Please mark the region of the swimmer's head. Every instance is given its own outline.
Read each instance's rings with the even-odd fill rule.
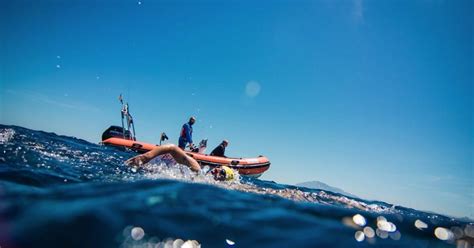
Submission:
[[[213,175],[215,180],[224,181],[229,181],[234,179],[234,173],[232,169],[227,166],[221,166],[219,167],[215,167],[215,168],[211,170],[211,174]]]

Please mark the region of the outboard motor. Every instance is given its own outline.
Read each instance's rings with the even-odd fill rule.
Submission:
[[[134,139],[133,138],[131,133],[129,130],[125,130],[121,127],[117,126],[111,126],[103,132],[102,137],[102,141],[113,137],[118,138],[124,138],[130,140]]]
[[[207,147],[207,139],[204,139],[200,141],[198,149],[198,153],[204,154],[205,151]]]

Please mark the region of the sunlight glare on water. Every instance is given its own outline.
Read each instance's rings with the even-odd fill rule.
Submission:
[[[420,229],[421,230],[422,230],[428,227],[428,225],[424,222],[418,219],[417,219],[414,224],[416,228]]]
[[[377,225],[378,229],[379,229],[386,232],[394,232],[396,231],[396,227],[393,223],[388,221],[384,218],[378,218],[377,223]]]
[[[354,236],[355,236],[355,239],[359,242],[360,242],[364,241],[365,237],[365,236],[364,232],[360,231],[357,231]]]
[[[473,238],[474,238],[474,224],[469,224],[465,226],[464,231],[465,235],[470,237]]]
[[[451,240],[454,238],[454,235],[450,230],[443,227],[437,227],[434,232],[435,236],[439,239],[444,241]]]
[[[377,228],[376,231],[376,235],[381,238],[384,239],[388,238],[388,232],[381,230]]]
[[[400,240],[401,236],[401,234],[397,229],[397,231],[389,233],[389,237],[394,240]]]
[[[371,227],[367,226],[365,227],[364,227],[363,231],[366,237],[369,238],[373,238],[375,235],[374,229]]]
[[[321,190],[300,188],[257,179],[241,178],[235,170],[236,181],[216,181],[208,172],[210,167],[203,167],[203,173],[196,174],[185,166],[167,163],[166,159],[153,161],[136,168],[127,167],[123,162],[136,154],[102,146],[70,137],[0,125],[0,140],[2,147],[0,162],[7,175],[3,190],[15,197],[3,198],[0,203],[6,202],[17,208],[26,205],[21,213],[29,213],[25,210],[30,204],[17,203],[17,192],[25,192],[36,196],[31,198],[32,205],[42,204],[44,194],[60,200],[46,203],[58,208],[71,203],[67,199],[63,202],[58,196],[69,192],[82,195],[86,203],[82,214],[97,213],[96,209],[103,209],[107,207],[112,211],[103,218],[121,219],[138,226],[127,226],[118,237],[122,247],[200,247],[199,241],[185,239],[191,237],[199,238],[205,244],[213,243],[228,246],[234,245],[235,231],[248,230],[255,220],[265,220],[271,225],[281,226],[280,218],[302,216],[301,223],[310,220],[304,228],[310,228],[313,219],[319,224],[321,217],[333,223],[328,226],[317,226],[327,230],[336,225],[349,230],[341,240],[348,247],[357,242],[366,245],[381,246],[385,244],[401,247],[412,246],[411,240],[421,245],[425,242],[437,242],[442,246],[472,247],[473,225],[440,215],[418,211],[380,202],[371,202]],[[206,231],[219,229],[221,238],[217,240],[193,231],[202,228]],[[174,234],[174,223],[178,231],[188,227],[189,236],[166,238]],[[258,206],[264,217],[248,214],[249,203]],[[271,234],[256,229],[251,231],[264,236],[267,240],[279,239]],[[46,218],[39,226],[48,226],[49,218],[56,218],[47,211],[42,213]],[[248,239],[239,237],[237,247],[249,247]],[[421,235],[417,229],[425,230],[432,225],[442,226]],[[176,224],[183,214],[192,218],[184,218],[185,226]],[[134,220],[134,214],[148,217],[139,222]],[[68,223],[55,228],[61,230],[74,223]],[[302,236],[290,242],[306,242]],[[123,196],[139,200],[123,201]],[[41,196],[36,197],[38,188],[42,187]],[[273,209],[280,210],[281,214],[274,216]],[[222,201],[207,201],[221,196]],[[173,230],[163,235],[162,228]],[[201,220],[213,225],[202,226]],[[221,218],[221,212],[230,218]],[[205,188],[197,193],[195,188]],[[116,206],[117,199],[123,204]],[[23,235],[32,235],[24,230]],[[103,227],[110,231],[114,227]],[[294,231],[289,224],[288,231]],[[218,218],[212,216],[217,212]],[[14,224],[16,219],[11,217]]]
[[[353,219],[354,223],[362,227],[366,225],[366,220],[362,215],[358,214],[354,215],[352,219]]]
[[[145,231],[140,227],[136,227],[128,226],[123,230],[124,238],[121,247],[128,248],[150,248],[148,247],[157,248],[200,248],[201,244],[196,240],[188,240],[184,241],[183,239],[179,238],[174,239],[172,238],[165,238],[160,241],[160,238],[153,236],[148,237],[150,238],[145,238]]]
[[[131,231],[131,237],[135,240],[141,240],[144,236],[145,235],[144,230],[140,227],[134,227]]]
[[[9,142],[14,136],[15,135],[15,131],[12,129],[0,129],[0,144],[5,144]]]

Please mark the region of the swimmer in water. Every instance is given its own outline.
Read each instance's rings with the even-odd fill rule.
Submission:
[[[131,166],[137,166],[139,167],[148,162],[154,158],[158,156],[166,154],[170,154],[174,159],[177,163],[185,165],[189,167],[192,171],[196,172],[200,172],[201,168],[198,162],[193,158],[186,154],[183,150],[176,146],[171,144],[156,146],[154,149],[148,152],[131,158],[125,161],[125,164]],[[234,180],[234,174],[233,170],[226,166],[220,166],[213,168],[210,172],[214,177],[215,180],[223,181]]]
[[[146,153],[128,159],[125,163],[130,166],[140,166],[148,162],[154,158],[160,155],[166,154],[170,154],[174,159],[177,163],[185,165],[189,167],[192,171],[199,172],[201,168],[198,162],[191,157],[186,154],[183,150],[176,146],[171,144],[166,144],[168,145],[163,145],[155,147],[154,149]]]

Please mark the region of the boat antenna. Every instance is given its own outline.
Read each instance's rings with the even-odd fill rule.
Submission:
[[[127,103],[124,104],[122,94],[119,95],[119,100],[122,105],[121,112],[122,130],[123,138],[126,139],[126,133],[130,133],[131,137],[129,137],[130,139],[135,140],[136,140],[135,126],[133,120],[133,118],[130,113],[129,108],[129,104]],[[125,129],[124,120],[125,119],[127,126]]]
[[[131,138],[132,140],[136,140],[135,126],[134,124],[133,117],[131,116],[128,103],[126,104],[127,108],[127,115],[128,129],[130,132],[130,127],[132,127],[132,131],[131,133],[132,137]]]
[[[121,116],[122,130],[122,134],[124,139],[125,139],[125,135],[124,118],[125,106],[124,106],[122,94],[120,94],[118,100],[119,98],[119,100],[122,105],[121,112]]]

